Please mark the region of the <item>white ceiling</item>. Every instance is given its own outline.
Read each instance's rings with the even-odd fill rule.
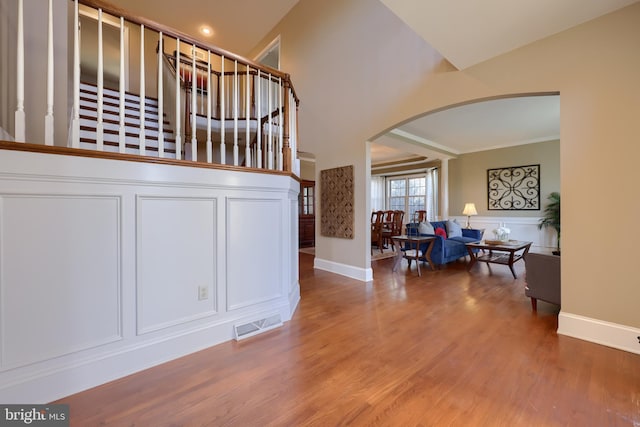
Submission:
[[[454,157],[460,154],[558,139],[560,135],[560,100],[558,95],[509,98],[479,102],[449,109],[424,116],[401,126],[373,141],[374,143],[395,148],[395,152],[377,147],[372,152],[372,164],[409,157],[411,155],[422,155],[433,158]]]
[[[141,16],[180,31],[206,43],[211,44],[228,51],[245,57],[279,22],[300,0],[181,0],[177,2],[173,0],[106,0],[111,4],[136,16]],[[210,38],[202,35],[199,31],[204,24],[213,30],[213,34]]]
[[[640,0],[380,0],[456,67],[463,69],[631,4]],[[432,114],[405,124],[389,133],[376,139],[372,145],[372,163],[407,158],[417,154],[432,158],[453,157],[457,154],[559,138],[559,96],[547,97],[528,97],[490,101],[456,108]],[[115,6],[179,30],[201,40],[245,57],[279,21],[297,4],[299,0],[181,0],[177,14],[175,0],[109,0]],[[207,39],[198,32],[202,25],[210,26],[215,34]]]
[[[585,22],[638,1],[633,0],[444,0],[380,0],[458,69],[463,69],[491,58]]]

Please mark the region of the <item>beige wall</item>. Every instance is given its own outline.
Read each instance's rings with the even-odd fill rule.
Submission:
[[[300,164],[300,178],[304,180],[306,180],[315,181],[316,177],[315,172],[315,162],[307,161],[301,161]]]
[[[601,233],[594,240],[593,227],[608,217],[625,226],[635,224],[640,205],[635,185],[640,179],[640,169],[636,165],[640,150],[637,140],[640,130],[640,54],[640,3],[461,71],[451,71],[428,45],[409,30],[379,2],[363,0],[302,0],[256,50],[281,33],[281,68],[290,72],[301,100],[300,115],[300,149],[316,155],[316,176],[323,169],[350,164],[356,166],[356,232],[353,240],[318,237],[316,252],[320,258],[361,268],[368,268],[367,199],[367,141],[379,133],[417,115],[461,102],[512,94],[559,91],[561,95],[561,140],[560,151],[561,191],[563,195],[563,312],[640,328],[640,292],[633,260],[638,234],[631,226],[623,239],[619,233]]]
[[[536,164],[540,164],[540,197],[541,207],[544,208],[548,194],[554,191],[560,191],[560,144],[558,140],[465,154],[449,161],[449,199],[450,215],[460,215],[466,202],[474,202],[479,215],[486,216],[541,217],[541,210],[505,211],[488,210],[487,185],[487,169]]]

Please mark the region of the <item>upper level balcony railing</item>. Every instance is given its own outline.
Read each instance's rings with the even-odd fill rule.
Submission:
[[[68,4],[72,10],[71,35],[69,54],[71,89],[66,93],[55,93],[54,54],[53,0],[37,2],[47,16],[47,49],[25,49],[25,33],[42,30],[35,23],[25,21],[24,0],[18,0],[15,32],[16,72],[15,78],[16,106],[13,123],[5,126],[14,142],[26,142],[26,128],[44,123],[44,141],[27,141],[54,146],[54,104],[68,105],[68,146],[77,149],[88,149],[224,165],[299,173],[299,163],[295,157],[297,146],[297,109],[299,102],[289,75],[201,42],[190,36],[144,18],[134,16],[101,0],[71,0]],[[45,117],[35,117],[25,110],[25,56],[39,55],[47,58],[41,73],[47,91],[39,96],[47,101]]]

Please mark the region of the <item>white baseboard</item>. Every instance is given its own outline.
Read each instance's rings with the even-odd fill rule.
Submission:
[[[314,263],[314,268],[327,271],[349,277],[358,280],[366,282],[373,280],[373,272],[372,268],[360,268],[327,260],[321,259],[316,256]]]
[[[83,360],[77,360],[64,366],[22,376],[0,386],[0,402],[7,404],[15,404],[27,402],[37,404],[50,402],[80,392],[158,365],[231,340],[233,336],[233,325],[246,319],[264,317],[273,313],[273,307],[281,314],[283,320],[288,321],[295,308],[288,307],[286,303],[281,303],[276,306],[261,310],[256,310],[243,316],[228,318],[217,324],[206,325],[181,333],[134,345]]]
[[[290,314],[287,320],[288,320],[292,317],[296,310],[300,301],[300,286],[299,281],[296,280],[296,283],[292,290],[289,293],[289,300]]]
[[[558,318],[558,334],[564,335],[622,350],[640,355],[640,329],[568,313],[561,311]]]

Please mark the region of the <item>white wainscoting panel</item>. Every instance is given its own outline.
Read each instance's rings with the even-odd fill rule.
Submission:
[[[539,217],[512,217],[506,216],[498,217],[472,216],[470,222],[473,229],[484,229],[484,239],[493,239],[493,234],[492,230],[496,229],[500,223],[505,223],[506,227],[510,229],[510,238],[513,239],[533,242],[531,252],[541,251],[546,252],[556,249],[556,241],[555,231],[551,229],[538,229]],[[455,218],[463,227],[466,226],[467,216],[457,216],[450,219]]]
[[[137,196],[137,275],[138,333],[142,334],[215,314],[217,310],[216,293],[216,199],[169,197]],[[206,289],[206,298],[201,298],[202,288]]]
[[[120,272],[121,240],[121,202],[119,197],[83,195],[0,194],[0,305],[1,369],[13,368],[88,349],[121,339],[121,281]]]
[[[290,320],[299,299],[297,244],[297,213],[295,207],[300,184],[291,176],[35,153],[0,149],[0,403],[46,403],[232,339],[235,324],[279,314],[284,322]]]
[[[272,199],[227,198],[227,243],[226,247],[227,263],[227,310],[233,310],[252,305],[282,296],[282,282],[281,265],[283,261],[283,230],[282,221],[283,209],[281,200]]]

